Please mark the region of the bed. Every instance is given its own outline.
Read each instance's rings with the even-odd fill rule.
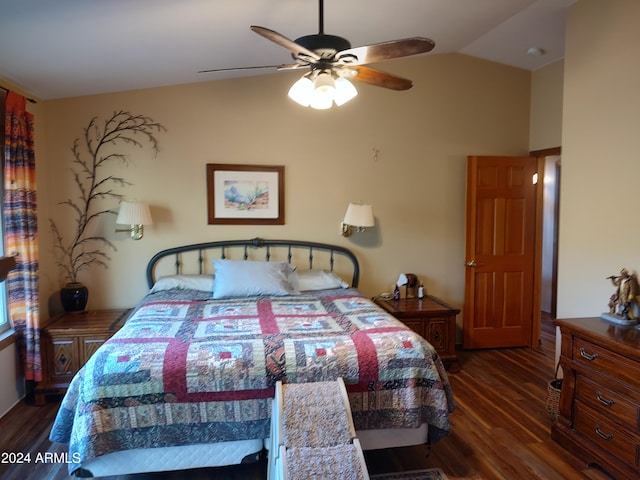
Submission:
[[[302,241],[252,239],[203,243],[167,249],[153,256],[146,270],[149,293],[139,302],[120,331],[100,347],[72,381],[60,407],[50,435],[52,441],[69,444],[69,472],[78,476],[102,476],[220,466],[255,460],[268,442],[272,398],[276,382],[309,382],[333,380],[342,377],[347,386],[356,431],[364,450],[436,442],[450,432],[449,414],[456,408],[445,368],[432,346],[357,291],[360,271],[356,256],[345,247]]]

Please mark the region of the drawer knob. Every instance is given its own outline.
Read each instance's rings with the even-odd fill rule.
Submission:
[[[614,399],[608,400],[602,397],[600,392],[598,391],[596,391],[596,397],[599,402],[608,407],[610,407],[614,405],[615,404],[615,400]]]
[[[590,361],[592,361],[598,358],[598,354],[597,353],[591,354],[587,353],[584,347],[580,347],[579,352],[580,350],[580,355],[584,358]]]
[[[615,435],[611,434],[606,434],[602,432],[598,424],[595,427],[595,431],[597,435],[601,437],[603,439],[608,441],[613,439]]]

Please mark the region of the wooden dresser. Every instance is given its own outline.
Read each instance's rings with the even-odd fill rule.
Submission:
[[[456,317],[460,310],[453,307],[433,296],[427,295],[423,299],[413,298],[403,298],[396,300],[377,297],[373,299],[375,303],[383,308],[414,331],[431,343],[438,353],[440,358],[447,369],[452,372],[457,372],[459,369],[455,346],[456,324]]]
[[[65,313],[53,318],[41,331],[41,341],[43,381],[38,383],[35,390],[35,404],[40,405],[45,404],[47,395],[58,395],[64,393],[73,377],[100,346],[120,329],[130,313],[131,309],[113,309],[111,310],[99,310],[74,313]]]
[[[579,318],[554,321],[562,332],[561,363],[564,373],[564,377],[560,399],[560,417],[552,427],[552,439],[589,464],[597,464],[617,479],[640,478],[640,330],[633,327],[624,327],[596,318]]]

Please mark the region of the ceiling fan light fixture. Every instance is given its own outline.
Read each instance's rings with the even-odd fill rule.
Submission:
[[[302,106],[323,110],[331,108],[334,102],[338,106],[340,106],[357,96],[358,92],[351,82],[344,78],[340,77],[334,78],[333,72],[327,71],[322,71],[318,73],[309,73],[305,75],[293,84],[289,90],[288,95],[290,98]]]
[[[299,104],[306,107],[310,105],[311,101],[314,91],[314,85],[312,81],[311,81],[306,74],[293,84],[289,90],[288,95],[290,98]]]
[[[334,94],[336,86],[335,81],[332,76],[330,72],[326,71],[321,71],[316,77],[314,81],[314,88],[315,92],[319,92],[322,94]]]
[[[341,106],[349,101],[358,95],[357,90],[352,83],[345,78],[340,77],[335,80],[336,90],[334,100],[337,106]]]
[[[331,108],[336,92],[336,84],[330,72],[326,71],[321,71],[316,76],[313,83],[314,88],[310,104],[311,107],[315,109],[327,109]]]
[[[333,100],[332,95],[324,94],[316,91],[313,95],[310,105],[311,108],[319,110],[324,110],[332,108]]]

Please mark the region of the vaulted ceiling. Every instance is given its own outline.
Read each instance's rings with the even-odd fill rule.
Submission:
[[[276,69],[260,69],[203,74],[198,70],[283,64],[293,62],[287,51],[250,31],[251,24],[272,29],[293,40],[301,36],[316,33],[319,29],[318,0],[0,0],[0,77],[18,86],[31,95],[44,100],[168,85],[209,81],[239,76],[271,73]],[[419,35],[433,39],[436,45],[429,55],[457,52],[530,70],[534,70],[563,58],[566,10],[575,0],[326,0],[324,6],[324,32],[348,38],[353,47]],[[527,54],[531,48],[541,49],[542,55]]]

